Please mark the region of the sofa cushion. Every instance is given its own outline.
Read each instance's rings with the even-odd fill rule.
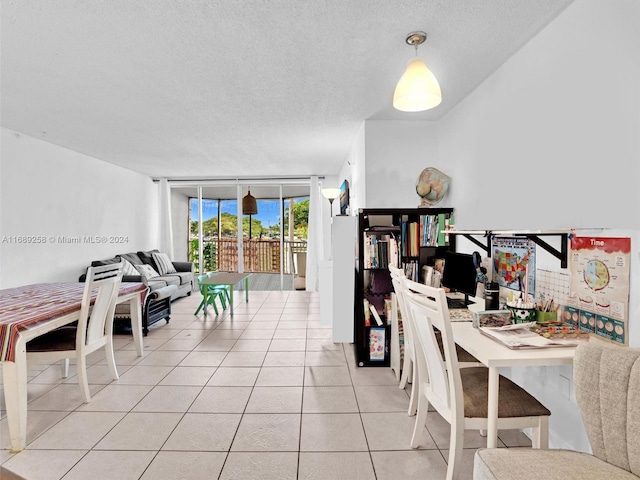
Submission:
[[[126,259],[125,258],[121,258],[123,265],[123,276],[134,276],[139,275],[139,273],[137,269]]]
[[[190,272],[178,272],[174,273],[165,275],[162,275],[161,278],[165,278],[176,277],[179,279],[179,285],[182,285],[190,283],[193,281],[193,274]]]
[[[129,261],[132,265],[140,265],[144,263],[138,255],[137,253],[129,252],[131,253],[119,254],[118,257],[124,258]]]
[[[91,264],[92,267],[95,267],[107,265],[119,263],[121,261],[119,257],[114,257],[108,259],[92,261]],[[138,275],[138,271],[134,274]]]
[[[156,249],[152,249],[154,250],[146,251],[138,251],[136,255],[139,257],[142,263],[148,265],[153,266],[154,270],[159,271],[159,270],[154,260],[152,255],[155,251],[155,253],[161,253]]]
[[[141,276],[145,277],[147,279],[151,279],[159,276],[159,273],[152,268],[151,266],[147,265],[136,265],[135,268],[137,269]]]
[[[168,285],[174,285],[177,287],[181,285],[181,280],[179,276],[173,275],[164,275],[166,276],[162,276],[154,277],[153,280],[155,280],[159,279],[163,281]]]
[[[154,291],[157,289],[163,288],[167,286],[167,282],[160,277],[159,276],[151,279],[146,282],[147,286],[149,287],[150,291]]]
[[[164,253],[160,252],[152,252],[152,257],[155,263],[158,268],[158,272],[162,275],[174,273],[176,272],[176,270],[168,255]]]

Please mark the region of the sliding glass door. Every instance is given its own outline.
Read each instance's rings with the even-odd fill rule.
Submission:
[[[283,288],[292,283],[292,277],[283,282],[282,275],[304,277],[308,228],[309,186],[285,187],[278,185],[261,185],[251,188],[251,195],[256,197],[257,214],[241,215],[240,236],[238,230],[238,201],[248,194],[248,188],[233,186],[200,186],[201,197],[193,197],[193,188],[189,189],[189,249],[189,260],[195,263],[197,272],[220,271],[240,271],[241,266],[239,260],[242,253],[242,271],[260,274],[280,275]],[[199,215],[200,205],[202,209],[202,221]],[[199,258],[203,259],[201,268]]]

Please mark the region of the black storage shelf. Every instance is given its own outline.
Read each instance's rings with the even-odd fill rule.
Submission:
[[[403,255],[403,223],[419,223],[421,216],[443,215],[449,219],[453,213],[453,208],[424,208],[402,209],[379,208],[381,209],[360,209],[358,217],[358,261],[356,267],[356,277],[354,310],[354,336],[356,365],[363,367],[390,367],[391,327],[384,312],[377,308],[384,325],[379,327],[371,314],[369,325],[365,325],[365,299],[374,298],[379,307],[381,298],[384,306],[384,297],[389,297],[393,289],[389,285],[389,291],[381,291],[371,292],[372,275],[388,270],[386,266],[374,267],[370,266],[370,261],[364,257],[371,254],[371,247],[364,244],[372,235],[383,242],[394,240],[397,244],[397,260],[399,266],[407,262],[414,262],[417,268],[418,275],[424,265],[434,265],[434,259],[443,256],[446,250],[455,250],[455,236],[451,235],[446,245],[437,245],[419,246],[417,255]],[[371,342],[378,346],[381,332],[384,332],[384,359],[376,360],[371,358]],[[384,260],[390,260],[392,248],[388,247],[387,257],[383,256]],[[377,347],[374,353],[381,352]]]

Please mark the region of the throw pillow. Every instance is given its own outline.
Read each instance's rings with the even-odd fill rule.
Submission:
[[[121,261],[123,264],[123,276],[136,276],[140,275],[140,272],[127,260],[123,258],[122,257]]]
[[[170,274],[172,273],[176,273],[176,269],[170,259],[166,253],[152,252],[152,256],[155,263],[158,268],[160,275]]]
[[[135,265],[136,270],[140,273],[141,276],[147,279],[153,278],[159,276],[158,272],[155,271],[151,266],[147,265]]]

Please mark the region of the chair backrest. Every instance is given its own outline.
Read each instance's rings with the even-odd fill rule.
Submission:
[[[426,395],[432,405],[447,421],[451,422],[454,416],[459,419],[464,418],[464,401],[462,391],[462,384],[459,367],[449,316],[445,293],[442,288],[435,288],[404,279],[404,299],[413,329],[416,361],[421,381],[426,382]],[[444,359],[439,345],[434,327],[440,331],[444,352]],[[427,377],[420,372],[426,368]]]
[[[80,349],[101,342],[104,337],[111,334],[116,303],[121,283],[123,272],[123,263],[118,263],[88,268],[82,300],[80,316],[78,323],[78,333],[86,331],[86,335],[76,334],[76,348]],[[95,301],[91,303],[94,293]]]
[[[409,347],[412,353],[415,349],[414,342],[414,337],[411,322],[409,320],[409,314],[406,309],[406,302],[403,295],[403,282],[406,277],[403,270],[389,264],[389,268],[396,299],[403,322],[404,332],[405,348]]]
[[[625,348],[596,341],[591,341],[577,347],[574,359],[574,381],[577,402],[580,408],[593,453],[598,458],[640,476],[640,349]]]

